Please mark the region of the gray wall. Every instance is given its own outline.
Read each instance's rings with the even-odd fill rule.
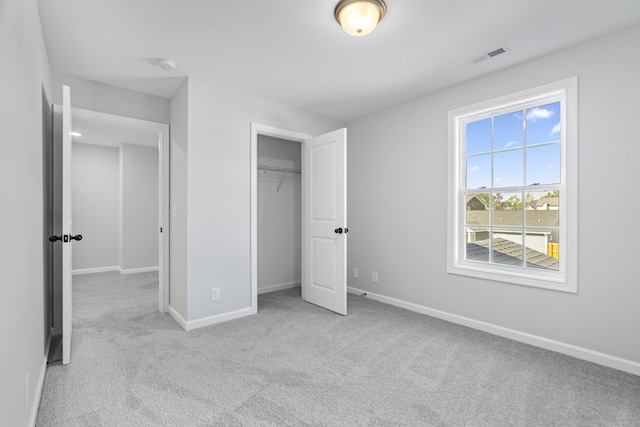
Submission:
[[[68,85],[71,89],[71,100],[73,108],[80,108],[89,110],[162,123],[169,123],[170,113],[170,103],[169,99],[120,88],[57,72],[53,72],[53,94],[54,103],[62,104],[62,85]]]
[[[170,149],[171,161],[170,188],[171,199],[170,214],[171,219],[170,238],[170,306],[178,312],[183,319],[187,319],[187,200],[187,160],[188,153],[187,149],[188,127],[188,90],[189,84],[187,80],[172,97],[170,107],[171,145]]]
[[[343,123],[270,101],[211,85],[195,79],[188,79],[187,96],[181,93],[180,108],[176,107],[176,113],[184,117],[186,97],[188,148],[175,149],[177,144],[185,142],[172,139],[172,188],[186,188],[187,199],[175,199],[176,193],[172,193],[172,205],[176,206],[178,217],[187,221],[180,230],[186,230],[186,241],[182,241],[182,253],[176,253],[174,238],[177,229],[172,229],[172,249],[171,268],[182,272],[180,279],[171,283],[172,291],[186,296],[186,316],[181,313],[186,321],[200,320],[249,309],[251,303],[250,260],[250,122],[316,135],[343,127]],[[221,287],[221,300],[211,301],[211,287]]]
[[[117,267],[119,263],[120,227],[119,215],[120,203],[120,162],[118,148],[100,146],[73,142],[72,149],[72,207],[73,229],[74,233],[83,235],[83,241],[74,244],[73,251],[73,271],[79,270],[112,267]]]
[[[47,311],[49,294],[47,274],[44,269],[48,230],[45,215],[50,213],[42,201],[48,200],[49,179],[43,175],[43,161],[50,159],[50,151],[42,147],[48,147],[51,141],[50,104],[52,97],[51,71],[40,25],[36,0],[3,0],[0,4],[0,49],[4,64],[0,69],[0,91],[3,101],[0,105],[0,132],[2,136],[2,154],[0,158],[0,198],[2,205],[0,220],[4,227],[3,236],[4,244],[0,245],[0,284],[7,298],[0,313],[0,336],[4,345],[0,357],[0,412],[3,425],[24,426],[35,421],[39,393],[46,365],[45,347],[49,337],[50,319]],[[27,388],[27,401],[25,406],[25,381]]]
[[[258,170],[258,291],[265,291],[278,286],[301,282],[301,174],[266,171]],[[284,168],[301,169],[301,143],[278,139],[258,134],[257,154],[258,164]]]
[[[121,258],[120,266],[124,271],[134,269],[158,267],[159,255],[159,197],[159,187],[158,148],[129,144],[122,144],[120,148],[121,160],[121,207],[122,211]]]
[[[114,269],[123,271],[158,267],[158,148],[124,144],[119,148],[100,146],[87,143],[73,143],[72,160],[73,186],[72,192],[74,232],[84,235],[82,242],[73,245],[73,272],[91,269]]]
[[[489,75],[352,122],[348,124],[349,285],[370,292],[633,361],[640,362],[640,340],[635,338],[640,320],[640,290],[635,269],[636,248],[640,235],[637,223],[640,201],[630,189],[638,180],[637,108],[640,95],[640,26]],[[447,114],[449,110],[567,78],[579,75],[579,280],[578,295],[450,275],[446,273],[447,225]],[[379,271],[379,284],[371,283],[371,270]],[[360,267],[360,279],[351,278],[352,267]]]

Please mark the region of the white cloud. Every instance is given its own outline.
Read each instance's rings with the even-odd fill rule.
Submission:
[[[504,148],[508,148],[518,143],[515,141],[511,141],[507,143],[506,143],[504,147]]]
[[[536,107],[527,111],[527,114],[526,119],[529,121],[535,122],[540,119],[547,119],[551,117],[554,113],[552,110],[550,110],[543,108]]]
[[[499,177],[495,177],[494,180],[495,183],[501,182],[501,178]]]
[[[479,170],[480,169],[479,166],[476,165],[469,168],[469,172],[475,172]]]
[[[560,122],[554,126],[551,132],[551,135],[555,134],[560,132],[561,128],[561,124]]]

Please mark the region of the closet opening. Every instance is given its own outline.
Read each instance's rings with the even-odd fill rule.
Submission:
[[[251,272],[250,289],[252,314],[258,313],[258,294],[301,286],[301,293],[304,299],[305,289],[301,285],[304,275],[304,232],[302,220],[304,213],[304,155],[303,144],[312,136],[305,134],[251,122],[250,170],[251,190],[250,224],[251,228]]]
[[[257,219],[257,293],[262,294],[301,286],[302,274],[302,165],[300,142],[259,134],[257,138]]]
[[[347,315],[346,256],[346,232],[347,228],[346,195],[346,128],[339,129],[313,137],[309,135],[258,124],[251,123],[250,169],[251,195],[250,215],[251,255],[251,314],[257,313],[259,287],[261,293],[294,287],[301,283],[300,297],[305,301],[343,315]],[[292,198],[287,200],[285,195],[290,189]],[[264,178],[272,172],[270,179]],[[299,191],[293,191],[299,184]]]

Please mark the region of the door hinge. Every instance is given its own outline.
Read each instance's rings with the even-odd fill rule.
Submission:
[[[160,227],[160,233],[164,232],[163,231],[163,227]]]

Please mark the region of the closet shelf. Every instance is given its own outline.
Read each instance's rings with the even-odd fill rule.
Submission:
[[[276,167],[264,165],[259,165],[257,166],[259,170],[271,171],[280,172],[292,173],[301,174],[301,170],[299,169],[287,168]]]

